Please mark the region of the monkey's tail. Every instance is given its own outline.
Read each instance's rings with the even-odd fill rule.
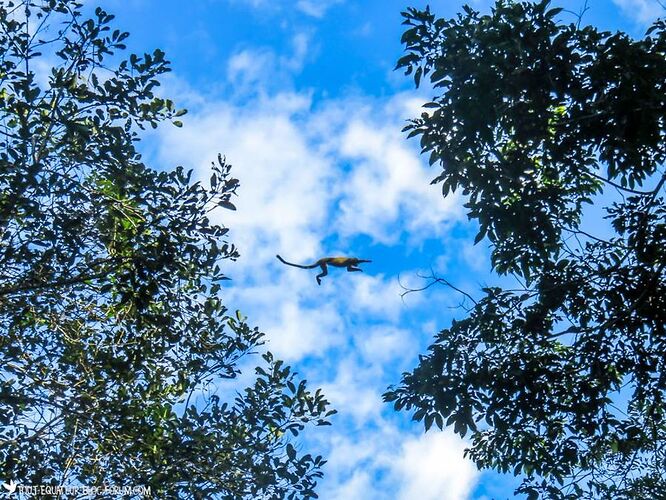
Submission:
[[[318,264],[306,265],[301,265],[288,262],[283,259],[280,255],[276,255],[277,259],[281,261],[283,263],[287,265],[299,268],[306,269],[310,269],[314,268],[318,266]]]

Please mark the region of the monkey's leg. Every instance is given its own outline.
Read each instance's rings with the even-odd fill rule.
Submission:
[[[362,272],[362,269],[358,268],[359,267],[354,267],[350,265],[350,266],[347,267],[347,271],[350,272],[354,272],[358,271]]]
[[[326,264],[324,263],[323,263],[320,265],[322,272],[316,276],[316,278],[318,285],[321,285],[321,278],[328,275],[328,269]]]

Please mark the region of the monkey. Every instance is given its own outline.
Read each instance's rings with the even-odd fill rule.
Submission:
[[[362,268],[356,267],[361,263],[367,263],[372,262],[371,260],[361,259],[353,257],[325,257],[318,260],[314,263],[310,265],[300,265],[291,263],[284,260],[280,255],[276,255],[277,259],[284,263],[284,264],[303,269],[312,269],[320,266],[322,272],[316,276],[317,283],[321,286],[321,278],[328,275],[328,266],[339,267],[341,268],[346,267],[348,272],[362,272]]]

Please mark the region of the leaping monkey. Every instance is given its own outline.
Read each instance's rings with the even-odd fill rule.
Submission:
[[[317,283],[321,286],[321,278],[328,275],[328,266],[346,268],[348,272],[352,272],[363,271],[357,266],[361,263],[367,263],[372,262],[371,260],[361,259],[353,257],[325,257],[318,260],[314,263],[310,265],[301,265],[288,262],[283,259],[279,254],[275,256],[283,263],[287,265],[304,269],[312,269],[320,266],[322,272],[316,276]]]

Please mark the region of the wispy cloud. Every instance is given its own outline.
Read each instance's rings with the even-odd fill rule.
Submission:
[[[242,4],[254,9],[271,10],[275,11],[286,10],[292,8],[302,13],[315,18],[322,18],[330,8],[338,4],[344,3],[345,0],[297,0],[295,3],[289,0],[227,0],[233,3]]]
[[[399,285],[397,277],[392,277],[388,278],[383,275],[372,276],[368,276],[354,277],[354,288],[346,295],[349,310],[361,313],[367,318],[373,318],[397,321],[401,312],[407,305],[401,301],[400,294],[402,290]]]
[[[428,184],[433,174],[422,167],[421,161],[407,145],[400,133],[399,121],[395,120],[379,123],[367,115],[360,114],[349,121],[340,138],[340,155],[358,166],[349,177],[341,205],[340,226],[344,231],[357,232],[371,228],[372,236],[380,241],[388,243],[395,240],[397,233],[391,225],[397,221],[406,222],[405,229],[412,235],[441,229],[446,226],[437,223],[456,220],[461,216],[459,199],[453,196],[443,200],[439,189]]]
[[[292,87],[294,76],[301,71],[311,49],[312,43],[310,35],[303,31],[294,35],[291,40],[291,53],[284,55],[278,55],[272,49],[265,47],[251,47],[240,49],[231,56],[227,64],[227,78],[232,89],[239,95],[248,95]]]
[[[401,500],[411,500],[417,498],[421,500],[460,500],[468,497],[478,471],[471,462],[461,461],[464,445],[456,436],[448,431],[429,433],[416,437],[405,442],[397,459],[392,466],[393,471],[401,478],[401,483],[397,498]]]
[[[658,0],[612,0],[618,6],[619,6],[623,13],[635,21],[641,24],[649,24],[658,18],[666,16],[666,8],[663,6],[666,5]]]
[[[333,437],[328,458],[327,470],[320,494],[321,498],[345,500],[363,500],[369,498],[376,500],[410,500],[414,499],[435,500],[463,500],[468,498],[479,476],[478,472],[471,462],[460,459],[465,444],[449,431],[433,432],[418,436],[406,435],[399,429],[386,422],[354,436],[337,435]]]
[[[297,8],[304,13],[309,15],[313,17],[319,18],[323,17],[328,9],[337,4],[341,4],[345,0],[299,0],[296,4]]]

